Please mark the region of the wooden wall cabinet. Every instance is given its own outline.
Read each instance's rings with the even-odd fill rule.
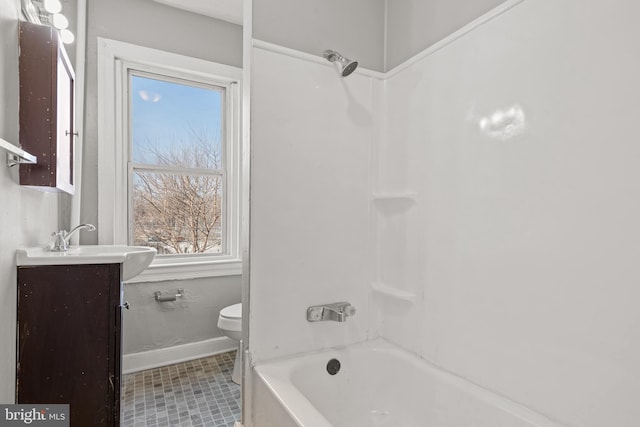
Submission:
[[[19,68],[20,92],[19,121],[20,125],[19,139],[22,149],[37,156],[37,164],[33,165],[20,164],[20,184],[46,191],[61,191],[74,194],[74,91],[75,75],[57,30],[50,27],[26,22],[20,22],[20,45]]]
[[[70,427],[115,427],[119,425],[120,413],[121,343],[122,286],[120,278],[121,264],[80,264],[73,265],[18,267],[17,335],[18,343],[16,382],[16,402],[27,404],[33,403],[70,404]]]

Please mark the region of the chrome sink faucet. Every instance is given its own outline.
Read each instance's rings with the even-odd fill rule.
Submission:
[[[95,231],[96,227],[91,224],[81,224],[74,228],[70,231],[62,230],[55,232],[51,235],[56,238],[50,251],[60,252],[64,252],[68,251],[69,247],[69,243],[70,239],[74,233],[78,232],[83,229],[87,229],[89,231]]]
[[[357,309],[347,302],[340,302],[336,303],[314,306],[309,307],[307,310],[307,322],[329,321],[344,322],[348,319],[347,318],[355,315]]]

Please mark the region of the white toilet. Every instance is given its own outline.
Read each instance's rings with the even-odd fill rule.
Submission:
[[[241,361],[242,359],[241,354],[242,350],[240,341],[242,338],[242,304],[238,303],[224,308],[220,311],[217,326],[224,335],[234,340],[238,341],[238,349],[236,354],[232,377],[232,381],[237,384],[241,384],[242,368]]]

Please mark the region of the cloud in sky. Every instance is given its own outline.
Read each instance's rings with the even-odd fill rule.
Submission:
[[[141,99],[148,102],[157,102],[161,99],[161,95],[159,93],[147,91],[145,90],[139,90],[138,93]]]

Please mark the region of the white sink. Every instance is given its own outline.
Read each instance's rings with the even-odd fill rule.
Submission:
[[[150,265],[156,254],[156,250],[150,247],[118,245],[84,245],[80,246],[70,246],[67,252],[53,252],[48,248],[36,247],[32,248],[18,249],[16,258],[18,266],[57,265],[90,264],[102,264],[123,263],[122,281],[126,281],[138,275]]]

